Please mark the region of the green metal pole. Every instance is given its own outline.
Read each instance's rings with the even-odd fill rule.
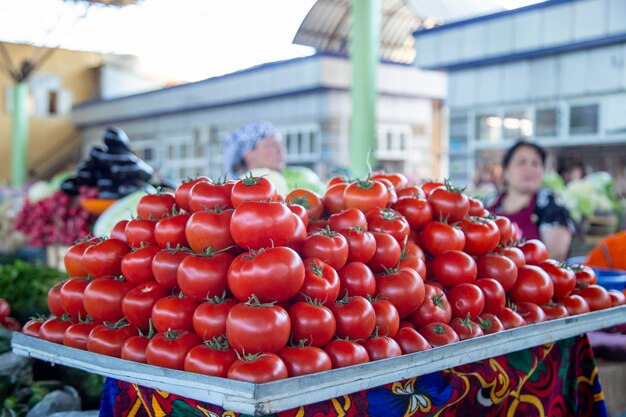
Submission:
[[[11,170],[11,182],[13,187],[21,187],[25,184],[26,177],[27,159],[26,161],[28,137],[28,113],[27,109],[28,89],[28,85],[24,82],[19,82],[14,85],[13,90],[13,112],[12,135]]]
[[[367,159],[368,151],[376,148],[376,109],[377,87],[377,72],[379,60],[380,20],[380,0],[352,0],[352,15],[353,19],[351,45],[352,67],[352,110],[350,146],[350,153],[352,174],[361,177],[368,174]],[[373,153],[370,160],[371,166],[375,166]]]

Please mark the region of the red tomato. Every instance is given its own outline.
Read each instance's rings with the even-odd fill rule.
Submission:
[[[475,322],[470,319],[469,314],[463,319],[457,316],[451,321],[450,326],[458,335],[460,340],[464,340],[484,335],[483,329]]]
[[[571,294],[566,296],[558,301],[563,304],[567,310],[569,315],[572,316],[585,313],[590,312],[589,306],[586,300],[582,296],[575,294]]]
[[[79,349],[87,350],[88,337],[90,333],[100,323],[94,322],[82,322],[78,323],[75,323],[68,327],[65,332],[63,341],[63,345]]]
[[[83,304],[83,298],[85,289],[92,280],[89,279],[72,278],[66,281],[65,281],[60,290],[60,301],[63,311],[75,318],[86,318],[87,312]]]
[[[306,297],[322,302],[329,305],[335,302],[339,294],[340,288],[340,281],[336,270],[321,260],[314,258],[309,258],[304,260],[305,272],[304,282],[295,296],[294,300],[304,301]]]
[[[174,196],[175,197],[176,205],[183,210],[190,211],[189,201],[190,197],[190,193],[193,186],[199,182],[206,182],[210,183],[212,181],[207,177],[203,176],[199,176],[199,177],[185,181],[180,185],[176,188]]]
[[[28,336],[39,337],[39,332],[41,327],[45,320],[44,318],[32,318],[25,323],[22,329],[22,333]]]
[[[237,304],[231,308],[226,320],[226,336],[234,350],[252,353],[267,352],[277,352],[287,345],[291,330],[291,324],[289,315],[282,307],[271,304],[262,304],[252,298],[248,302]]]
[[[126,319],[131,325],[146,331],[149,327],[149,323],[151,316],[153,306],[158,300],[167,296],[169,292],[154,281],[139,284],[127,292],[123,298],[121,306],[123,314]]]
[[[495,314],[487,313],[482,313],[478,318],[478,323],[482,330],[484,334],[491,334],[505,330],[504,326],[500,320]]]
[[[217,251],[227,248],[235,244],[230,232],[230,226],[233,213],[233,209],[223,209],[219,207],[213,210],[205,210],[197,211],[192,214],[187,222],[185,229],[185,233],[186,239],[190,247],[197,253],[203,253],[207,247]]]
[[[400,261],[401,251],[401,246],[392,236],[385,233],[373,232],[373,235],[376,241],[376,250],[374,255],[367,264],[373,272],[381,272],[387,269],[396,267]]]
[[[278,355],[287,367],[289,377],[293,377],[326,371],[332,369],[332,364],[330,358],[326,352],[320,348],[311,346],[307,347],[302,346],[294,347],[288,346],[281,350]]]
[[[248,201],[240,204],[232,214],[230,226],[230,232],[233,239],[240,247],[252,250],[257,250],[268,247],[285,245],[292,241],[295,233],[297,224],[292,212],[283,204],[276,202],[264,202]]]
[[[240,380],[255,383],[262,383],[288,378],[288,369],[280,357],[273,353],[265,352],[258,354],[247,354],[233,362],[227,373],[227,377],[231,379]]]
[[[246,201],[263,201],[276,200],[277,196],[277,191],[273,183],[265,177],[256,177],[250,174],[234,183],[231,194],[231,201],[234,207],[236,208]]]
[[[339,230],[339,231],[346,239],[348,246],[348,262],[357,262],[366,263],[370,261],[376,252],[376,240],[373,234],[358,227],[352,227],[354,228]]]
[[[376,180],[381,178],[386,179],[392,183],[393,187],[397,190],[401,190],[407,187],[409,182],[407,177],[401,173],[393,172],[395,173],[378,173],[371,175],[370,179]]]
[[[433,213],[430,205],[426,199],[422,197],[412,197],[400,198],[397,202],[392,205],[392,208],[402,214],[406,219],[408,223],[413,230],[420,230],[429,222],[433,220]]]
[[[366,349],[361,345],[350,340],[336,339],[328,343],[324,348],[329,357],[330,357],[333,369],[345,367],[369,362],[369,356]]]
[[[550,303],[540,306],[544,312],[547,320],[553,320],[559,318],[568,317],[569,315],[568,311],[564,304],[560,303],[556,303],[550,302]]]
[[[240,301],[245,302],[254,294],[263,303],[276,301],[281,302],[289,300],[296,295],[304,283],[305,269],[303,261],[295,251],[286,247],[274,247],[254,252],[248,252],[241,254],[232,261],[227,276],[228,286],[235,297]]]
[[[9,316],[0,319],[0,326],[12,331],[19,332],[22,330],[21,325],[19,321],[13,317]]]
[[[108,239],[87,247],[83,255],[83,263],[89,275],[94,278],[98,278],[108,276],[118,276],[122,274],[121,267],[122,258],[132,250],[125,242],[114,239]]]
[[[489,213],[485,208],[483,202],[478,199],[468,196],[468,198],[470,206],[468,214],[469,216],[480,217],[482,218],[488,215]]]
[[[508,292],[510,299],[514,302],[531,302],[539,305],[548,303],[552,298],[554,294],[554,285],[548,274],[544,270],[537,266],[533,265],[526,265],[518,269],[518,276],[514,286]]]
[[[527,324],[532,324],[546,321],[547,317],[545,313],[542,308],[538,305],[534,303],[530,302],[519,302],[515,303],[515,307],[519,315],[524,318]]]
[[[611,299],[612,305],[613,307],[622,305],[626,304],[626,294],[618,290],[614,289],[610,289],[609,288],[608,293]]]
[[[179,265],[186,257],[190,255],[187,251],[178,249],[162,249],[153,258],[151,267],[154,278],[164,289],[171,290],[177,286],[177,273]]]
[[[290,191],[285,197],[285,202],[299,205],[305,208],[308,214],[310,220],[321,218],[324,211],[324,204],[320,196],[314,192],[310,190],[300,188]]]
[[[511,221],[507,217],[503,216],[496,215],[494,220],[500,232],[500,239],[499,243],[505,245],[513,243],[513,234],[514,230]]]
[[[539,265],[550,277],[553,283],[554,289],[554,298],[559,299],[571,293],[574,289],[576,285],[576,277],[574,272],[567,264],[551,262],[549,260],[541,263]]]
[[[433,218],[437,220],[444,221],[444,220],[450,223],[454,223],[463,219],[469,212],[469,201],[467,196],[460,189],[453,187],[450,183],[446,181],[446,188],[435,188],[428,196],[428,201],[431,206],[433,213]]]
[[[432,261],[430,274],[435,277],[436,281],[447,287],[452,287],[462,283],[471,283],[475,281],[477,276],[477,264],[471,256],[464,252],[456,250],[448,250],[436,255]]]
[[[425,350],[433,348],[424,337],[413,328],[409,327],[401,327],[394,338],[400,347],[403,354],[407,354]]]
[[[304,227],[305,231],[308,226],[309,218],[308,213],[304,207],[300,205],[291,203],[285,203],[286,205],[289,209],[293,213],[299,217],[303,224],[303,229]]]
[[[376,326],[378,330],[378,335],[382,337],[386,336],[390,337],[394,337],[399,328],[400,319],[398,311],[390,301],[378,298],[370,301],[374,309],[376,318]]]
[[[356,208],[365,213],[371,209],[376,208],[382,208],[386,207],[389,200],[389,196],[387,188],[382,182],[368,179],[369,180],[361,180],[350,183],[345,189],[343,195],[344,203],[346,208]]]
[[[108,238],[120,240],[126,243],[127,243],[126,239],[125,230],[126,227],[129,221],[130,220],[119,220],[115,225],[111,231]]]
[[[161,333],[171,329],[182,331],[182,330],[193,331],[193,314],[197,307],[197,303],[192,299],[179,296],[170,296],[159,299],[154,305],[152,311],[152,319],[153,325],[157,332]]]
[[[461,221],[460,227],[465,237],[464,251],[469,254],[475,256],[481,256],[493,251],[498,246],[500,239],[499,230],[495,222],[486,218],[476,217],[469,217]]]
[[[127,244],[133,248],[139,248],[145,246],[156,246],[157,244],[154,234],[154,230],[156,223],[154,220],[148,219],[137,219],[129,220],[125,228],[125,235]]]
[[[526,322],[523,317],[518,314],[518,313],[507,307],[503,307],[496,315],[501,322],[505,329],[509,330],[508,329],[520,327],[526,325]]]
[[[178,332],[174,330],[167,330],[166,332],[157,334],[150,339],[146,348],[146,362],[151,365],[172,369],[183,370],[186,356],[192,348],[202,343],[195,333],[187,331]]]
[[[95,239],[89,239],[89,240],[70,246],[64,256],[64,262],[65,268],[70,277],[81,278],[85,278],[89,274],[84,265],[83,260],[83,254],[87,248],[95,244],[99,240]]]
[[[461,251],[465,244],[465,236],[461,230],[446,223],[435,221],[433,221],[426,224],[421,231],[421,247],[427,252],[433,256],[435,256],[447,250],[456,250]]]
[[[349,184],[344,182],[331,185],[327,188],[326,192],[323,197],[323,201],[325,208],[325,212],[329,214],[338,213],[346,209],[343,195],[345,190]]]
[[[446,294],[450,303],[452,312],[452,318],[456,317],[465,318],[469,314],[470,318],[475,318],[483,312],[485,303],[485,298],[481,289],[477,285],[466,283],[461,283],[447,290]]]
[[[220,297],[216,296],[199,305],[194,311],[192,319],[194,331],[202,340],[209,340],[224,335],[226,331],[226,319],[231,308],[238,302],[231,298]]]
[[[161,219],[171,213],[173,207],[176,203],[174,195],[170,193],[158,193],[153,195],[144,195],[139,201],[137,205],[137,214],[140,219],[155,220]]]
[[[452,312],[450,304],[445,294],[442,289],[429,284],[425,284],[425,297],[423,302],[418,309],[409,316],[411,322],[418,328],[427,324],[432,323],[439,322],[448,324],[451,320],[452,316]]]
[[[59,317],[63,316],[65,312],[62,306],[61,301],[61,295],[60,291],[62,287],[66,281],[63,281],[58,283],[53,286],[48,290],[47,299],[47,304],[50,311],[54,316]]]
[[[121,359],[129,360],[140,363],[147,363],[146,356],[146,349],[151,337],[147,337],[140,335],[136,336],[133,336],[129,338],[124,342],[122,346],[120,355]]]
[[[225,181],[216,183],[206,182],[199,182],[193,185],[189,193],[189,208],[192,213],[199,211],[215,209],[217,207],[225,209],[234,208],[231,201],[231,194],[235,181]]]
[[[154,275],[152,271],[152,264],[154,256],[161,250],[155,246],[146,246],[128,253],[122,258],[121,265],[122,274],[127,281],[133,285],[137,285],[144,282],[154,281]]]
[[[504,307],[496,313],[496,315],[506,330],[513,329],[517,327],[525,326],[527,321],[515,311],[514,311],[508,307]]]
[[[373,361],[402,355],[402,351],[398,343],[392,338],[384,336],[377,337],[371,337],[367,339],[362,343],[366,350],[370,361]]]
[[[125,281],[107,277],[98,278],[88,284],[84,291],[83,302],[86,312],[96,321],[104,322],[105,321],[114,323],[123,318],[122,301],[125,295],[133,288],[132,284]]]
[[[301,249],[305,240],[307,239],[308,233],[303,221],[299,216],[292,212],[293,217],[296,221],[296,229],[294,235],[292,239],[286,246],[292,249],[298,253],[301,253]]]
[[[499,281],[491,278],[482,278],[475,281],[474,284],[480,288],[485,298],[485,305],[483,310],[485,313],[498,314],[496,313],[506,306],[506,296],[505,291]]]
[[[129,338],[137,335],[137,329],[123,321],[113,324],[98,324],[89,334],[87,344],[87,351],[115,357],[121,357],[121,350],[124,343]]]
[[[178,286],[184,294],[197,302],[201,302],[206,299],[216,296],[219,296],[228,291],[228,270],[234,258],[227,252],[214,252],[209,249],[202,255],[192,255],[185,258],[181,261],[177,271],[177,280]]]
[[[584,298],[588,305],[589,305],[590,311],[595,311],[610,308],[612,307],[612,304],[610,296],[605,288],[595,284],[593,284],[579,289],[574,293]]]
[[[419,332],[433,348],[460,341],[458,334],[449,325],[442,323],[430,323],[419,328]]]
[[[347,296],[342,299],[335,302],[330,308],[336,320],[336,335],[343,339],[348,338],[353,340],[360,339],[365,339],[371,335],[376,325],[376,321],[375,310],[368,300],[360,296],[348,297]]]
[[[436,188],[441,188],[445,189],[446,187],[445,183],[438,181],[432,180],[424,182],[421,186],[421,188],[427,198]]]
[[[597,276],[594,270],[590,267],[585,265],[580,264],[573,267],[573,270],[575,274],[576,280],[576,285],[579,286],[588,285],[592,285],[597,284]]]
[[[402,214],[390,208],[380,209],[376,208],[369,210],[366,214],[368,229],[372,232],[380,232],[389,234],[394,237],[399,244],[402,245],[408,237],[410,230],[409,224]]]
[[[189,246],[186,236],[186,225],[191,215],[189,213],[174,211],[172,214],[157,221],[154,227],[154,238],[157,245],[161,248],[174,248],[178,246],[185,247]]]
[[[537,239],[530,239],[523,243],[520,248],[524,254],[526,264],[531,265],[538,265],[544,261],[548,259],[548,253],[547,248],[543,242]]]
[[[503,255],[512,260],[518,268],[526,265],[526,262],[524,254],[518,247],[498,247],[495,252]]]
[[[422,277],[427,277],[427,271],[425,262],[422,258],[415,254],[410,252],[406,249],[410,246],[408,245],[402,250],[399,264],[399,268],[407,267],[412,269],[416,271]],[[417,247],[414,243],[409,244]],[[417,248],[421,251],[421,249]]]
[[[348,258],[349,248],[346,238],[341,234],[328,228],[316,233],[309,235],[304,242],[302,249],[302,254],[303,258],[316,258],[322,260],[333,268],[337,270],[343,267],[346,263]]]
[[[302,340],[306,340],[311,346],[318,347],[322,347],[328,343],[334,335],[336,330],[336,320],[330,309],[316,302],[296,302],[287,308],[291,323],[292,337],[294,343],[298,343]]]
[[[368,222],[364,213],[358,209],[354,208],[350,208],[337,213],[331,214],[328,219],[328,225],[330,230],[338,232],[343,229],[351,229],[357,227],[361,230],[368,230]]]
[[[368,266],[360,262],[349,262],[342,268],[338,272],[340,284],[340,289],[339,294],[342,295],[348,294],[350,296],[360,296],[364,297],[368,296],[373,297],[376,290],[376,280],[374,274]]]
[[[59,344],[63,344],[63,342],[66,330],[74,323],[69,320],[63,318],[51,317],[41,324],[38,335],[40,339]]]
[[[425,296],[425,292],[423,280],[414,270],[407,268],[402,268],[398,270],[392,269],[376,277],[376,296],[387,299],[395,306],[398,311],[400,318],[407,317],[416,310],[423,303]]]
[[[503,288],[505,292],[510,290],[516,283],[518,274],[518,267],[513,260],[506,256],[496,253],[479,256],[476,261],[477,271],[477,278],[492,278],[499,282]]]
[[[216,337],[190,349],[184,361],[184,371],[193,372],[210,376],[227,377],[228,371],[231,365],[237,360],[237,356],[235,352],[229,345],[227,340],[223,337]]]

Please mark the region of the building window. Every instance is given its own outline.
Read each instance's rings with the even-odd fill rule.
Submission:
[[[478,141],[495,142],[502,140],[502,127],[503,123],[502,118],[495,114],[484,114],[476,116],[476,137]]]
[[[558,118],[559,114],[557,108],[547,108],[545,109],[539,109],[536,111],[535,118],[536,125],[535,126],[535,133],[537,137],[554,137],[558,136]]]
[[[574,135],[577,134],[590,134],[598,132],[598,120],[599,108],[598,104],[591,104],[593,105],[573,106],[570,109],[570,134]]]
[[[528,113],[524,111],[517,111],[515,112],[506,112],[504,117],[502,120],[503,134],[505,139],[512,139],[527,138],[531,136],[533,132],[533,124]]]
[[[285,141],[285,146],[287,150],[288,162],[292,164],[299,163],[315,162],[319,161],[321,150],[321,138],[318,126],[296,126],[283,129],[279,128]]]

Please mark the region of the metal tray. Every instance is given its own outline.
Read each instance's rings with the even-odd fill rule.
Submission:
[[[406,379],[555,341],[626,322],[626,305],[609,309],[517,328],[416,353],[320,373],[261,384],[256,384],[167,369],[123,360],[84,351],[52,343],[18,333],[12,336],[12,346],[14,353],[111,377],[217,405],[229,410],[254,415],[269,414]]]

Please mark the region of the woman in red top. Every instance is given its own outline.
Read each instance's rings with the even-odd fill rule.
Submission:
[[[507,217],[518,224],[524,239],[541,239],[547,247],[550,258],[561,260],[566,259],[572,238],[573,223],[566,208],[549,189],[541,188],[541,182],[545,167],[546,151],[535,143],[519,140],[505,154],[502,162],[505,190],[490,208],[492,212]]]

